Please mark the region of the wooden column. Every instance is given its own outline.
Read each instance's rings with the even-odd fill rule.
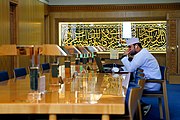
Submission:
[[[179,31],[180,23],[180,14],[177,10],[176,12],[169,12],[167,16],[167,28],[168,26],[167,30],[168,34],[167,45],[167,55],[166,59],[167,63],[166,64],[167,68],[168,76],[169,83],[176,84],[180,84],[180,56],[178,55],[180,52],[179,46],[180,44],[180,34],[179,36],[180,30]]]
[[[167,66],[168,70],[167,68],[169,74],[173,74],[177,73],[177,54],[178,56],[177,51],[177,39],[176,26],[177,22],[176,19],[170,18],[172,19],[169,19],[167,23],[168,25],[167,24],[168,28],[167,29],[168,33],[167,48]]]

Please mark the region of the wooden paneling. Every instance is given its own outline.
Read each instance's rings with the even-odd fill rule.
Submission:
[[[168,14],[168,37],[167,54],[167,62],[169,78],[169,83],[176,84],[180,84],[179,75],[180,77],[180,55],[179,57],[180,49],[179,50],[180,42],[180,28],[179,30],[180,26],[180,12],[178,11],[173,11]]]
[[[48,5],[45,4],[44,7],[44,15],[48,15],[49,14]]]
[[[167,59],[167,63],[168,69],[167,69],[169,74],[173,74],[177,73],[177,67],[178,69],[177,60],[177,54],[178,56],[176,45],[177,47],[177,33],[176,31],[177,27],[177,23],[176,19],[169,19],[168,22],[168,35],[167,50],[167,55],[168,55]]]
[[[10,18],[9,13],[9,1],[7,0],[0,0],[0,27],[1,25],[0,30],[0,45],[3,44],[9,44],[10,42],[10,29],[9,16]],[[0,71],[5,70],[7,70],[10,74],[11,70],[11,57],[4,56],[0,56]]]
[[[80,21],[84,20],[83,21],[85,20],[90,22],[92,20],[86,20],[89,19],[95,19],[94,22],[97,18],[97,20],[100,19],[100,20],[105,19],[109,19],[109,21],[111,17],[111,21],[114,21],[113,18],[116,20],[120,19],[121,20],[126,20],[130,18],[134,18],[131,20],[136,20],[136,18],[141,18],[148,20],[154,19],[157,18],[164,18],[162,19],[166,20],[166,16],[168,11],[118,11],[120,12],[116,11],[112,11],[114,12],[54,12],[48,13],[52,16],[51,17],[63,19],[63,18],[65,19],[69,19],[71,18],[76,19],[80,19],[78,20],[83,19]],[[152,19],[146,19],[146,17],[150,18]],[[141,19],[137,19],[139,20]],[[72,22],[72,19],[71,20]]]
[[[166,53],[152,53],[153,55],[157,60],[159,64],[159,65],[164,66],[166,66]]]
[[[169,83],[172,84],[180,84],[180,74],[173,74],[169,75]]]
[[[55,6],[49,6],[49,11],[52,12],[78,12],[76,11],[80,12],[81,11],[86,12],[93,11],[91,12],[107,11],[105,12],[110,11],[134,11],[155,10],[159,9],[160,10],[176,10],[180,8],[180,4],[179,3],[175,3],[167,4],[169,3],[166,3],[162,4],[128,4],[124,5],[126,4],[116,5],[78,5],[74,6],[76,5],[72,5],[60,6],[61,5]]]
[[[36,0],[19,0],[18,7],[18,27],[18,39],[17,44],[20,45],[38,45],[44,43],[44,4]],[[29,66],[31,62],[29,57],[28,56],[24,57],[22,56],[20,57],[19,58],[19,67],[25,66]]]
[[[36,0],[20,0],[19,3],[18,7],[19,27],[19,35],[18,44],[42,44],[43,42],[43,35],[44,17],[44,4]]]
[[[0,44],[6,44],[10,43],[10,31],[9,27],[10,29],[9,16],[9,1],[7,0],[0,0],[0,27],[1,25],[0,30]]]
[[[40,44],[44,43],[44,5],[43,3],[38,1],[39,0],[0,0],[0,45],[3,44],[10,44],[10,18],[9,14],[10,10],[10,5],[9,3],[10,1],[15,3],[18,4],[17,7],[17,43],[15,44],[24,45],[35,44]],[[11,63],[12,57],[0,56],[0,61],[1,67],[0,65],[0,70],[8,70],[10,74],[11,71],[12,73],[12,67]],[[28,56],[23,56],[19,57],[14,57],[17,58],[17,67],[26,67],[30,65],[29,63],[31,62]]]

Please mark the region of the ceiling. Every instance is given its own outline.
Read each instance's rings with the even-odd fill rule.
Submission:
[[[38,0],[45,3],[49,5],[95,5],[110,4],[145,4],[160,3],[180,3],[180,0]]]

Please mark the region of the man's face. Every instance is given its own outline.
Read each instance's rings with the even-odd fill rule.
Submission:
[[[137,54],[136,49],[135,51],[135,46],[134,45],[130,45],[129,44],[128,49],[130,55],[134,55]]]

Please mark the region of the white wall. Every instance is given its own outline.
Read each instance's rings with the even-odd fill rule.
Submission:
[[[180,0],[47,0],[49,1],[49,5],[91,5],[106,4],[142,4],[157,3],[180,3]],[[43,1],[48,1],[46,0],[40,0]]]

